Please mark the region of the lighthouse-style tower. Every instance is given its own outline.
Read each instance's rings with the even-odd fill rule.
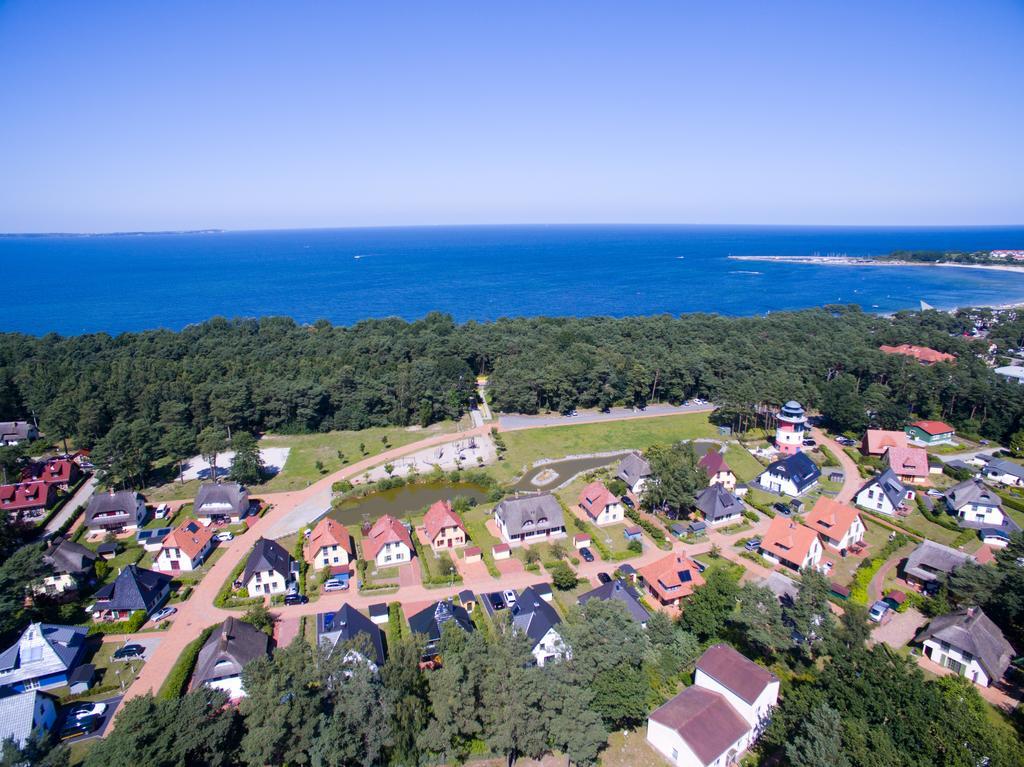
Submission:
[[[797,401],[789,401],[782,408],[778,416],[778,423],[776,431],[776,448],[785,455],[792,455],[802,450],[807,420],[803,407]]]

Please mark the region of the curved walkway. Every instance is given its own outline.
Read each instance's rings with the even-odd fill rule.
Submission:
[[[862,483],[857,463],[846,454],[842,446],[817,427],[812,427],[811,432],[819,444],[823,444],[836,456],[844,473],[844,481],[841,490],[837,493],[836,500],[841,503],[848,503],[852,502]]]

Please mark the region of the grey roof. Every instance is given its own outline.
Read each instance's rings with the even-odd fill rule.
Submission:
[[[228,617],[223,623],[216,627],[199,652],[192,678],[194,687],[209,681],[240,675],[246,664],[255,659],[268,656],[270,638],[266,633],[235,617]]]
[[[1024,479],[1024,466],[1007,460],[994,458],[988,461],[984,469],[986,473],[992,472],[1000,474],[1008,474],[1019,479]]]
[[[53,540],[50,547],[43,556],[43,561],[52,567],[55,572],[77,575],[91,571],[97,556],[95,552],[82,545],[63,538]]]
[[[905,573],[913,576],[922,581],[931,581],[936,579],[936,573],[943,573],[948,574],[968,561],[974,559],[970,555],[927,539],[926,538],[909,556],[905,565]]]
[[[652,472],[649,462],[638,452],[634,451],[624,457],[619,464],[616,476],[624,481],[632,487],[641,479],[651,476]]]
[[[124,568],[113,583],[106,585],[96,592],[95,597],[99,607],[110,610],[123,611],[143,610],[150,612],[156,607],[164,596],[163,592],[170,585],[171,576],[153,571],[132,564]]]
[[[946,501],[951,508],[957,511],[969,504],[1001,508],[1001,500],[997,494],[980,480],[976,479],[968,479],[952,487],[945,495]]]
[[[531,530],[565,527],[562,508],[557,499],[549,493],[540,494],[524,495],[503,500],[495,509],[495,515],[502,519],[510,535],[521,534],[526,526]]]
[[[465,589],[459,592],[458,597],[461,603],[465,604],[469,602],[476,602],[476,597],[473,591],[469,589]]]
[[[542,599],[540,595],[531,587],[527,587],[519,595],[511,610],[513,627],[521,631],[531,640],[533,647],[540,643],[549,631],[562,621],[552,606]]]
[[[196,496],[194,508],[198,516],[202,516],[206,513],[217,514],[229,514],[236,517],[241,517],[248,509],[249,502],[248,489],[236,482],[227,482],[223,483],[205,483],[200,486]],[[204,510],[203,506],[211,505],[211,509]]]
[[[6,695],[0,698],[0,742],[9,738],[14,740],[19,747],[23,747],[33,733],[33,725],[35,718],[35,711],[39,703],[40,698],[53,698],[38,690],[33,690],[20,693]]]
[[[257,541],[246,563],[241,579],[242,584],[247,584],[256,572],[274,571],[282,575],[286,581],[290,579],[292,558],[282,546],[274,541],[261,537]]]
[[[762,585],[772,591],[781,602],[791,604],[795,602],[799,589],[799,584],[791,578],[779,572],[772,572],[762,581]]]
[[[118,512],[131,519],[135,519],[138,501],[142,496],[134,491],[118,491],[111,493],[97,493],[92,496],[87,507],[85,521],[87,525],[92,522],[96,515],[103,513]]]
[[[960,459],[952,459],[954,460],[947,461],[945,465],[951,468],[970,472],[975,475],[978,471],[977,467],[971,465]]]
[[[799,452],[782,459],[778,460],[770,464],[764,473],[792,480],[800,493],[820,478],[821,472],[817,465],[804,453]]]
[[[33,424],[25,421],[2,421],[0,424],[0,441],[28,440],[32,432],[37,433],[37,430]]]
[[[540,583],[532,586],[533,590],[538,594],[543,597],[546,595],[552,595],[552,590],[551,585],[547,583]]]
[[[0,686],[12,685],[22,681],[66,672],[73,667],[82,654],[88,631],[87,627],[39,623],[33,623],[28,626],[15,643],[0,654]]]
[[[742,502],[720,484],[712,484],[698,493],[695,499],[695,506],[703,513],[706,520],[710,522],[743,513],[744,509]]]
[[[474,631],[475,627],[467,611],[462,607],[443,600],[431,605],[410,617],[408,621],[412,633],[426,635],[429,644],[434,644],[440,640],[444,625],[449,622],[459,626],[466,632]]]
[[[872,478],[856,492],[858,495],[865,490],[873,486],[877,485],[894,507],[898,507],[902,503],[906,496],[906,488],[900,481],[895,473],[887,467],[882,473]]]
[[[583,605],[592,599],[607,601],[618,601],[625,605],[627,611],[632,619],[640,623],[646,623],[651,616],[640,603],[634,590],[620,580],[616,580],[601,585],[594,589],[581,595],[578,599],[578,603]]]
[[[380,666],[384,664],[385,656],[383,634],[379,627],[368,618],[349,604],[345,604],[336,613],[322,613],[317,616],[318,643],[330,645],[332,653],[339,643],[343,645],[348,642],[359,642],[361,636],[365,636],[370,652],[367,658]]]
[[[917,637],[918,643],[930,638],[946,642],[957,649],[967,652],[975,657],[991,680],[998,681],[1006,671],[1013,655],[1013,649],[997,626],[977,607],[970,607],[935,618]]]

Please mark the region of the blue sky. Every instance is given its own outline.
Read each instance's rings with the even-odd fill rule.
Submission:
[[[1024,224],[1024,2],[536,2],[506,3],[100,2],[0,2],[0,231],[92,231],[199,228],[261,228],[461,223],[608,222],[819,224]]]

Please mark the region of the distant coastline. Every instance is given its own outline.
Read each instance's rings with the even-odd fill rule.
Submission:
[[[947,267],[1024,273],[1024,265],[996,264],[980,264],[941,262],[932,262],[886,259],[869,257],[827,256],[754,256],[731,255],[727,257],[732,260],[838,266],[911,267]]]
[[[221,234],[227,231],[220,229],[203,229],[199,230],[138,231],[88,233],[72,232],[56,232],[48,233],[44,232],[24,233],[0,233],[0,238],[44,238],[49,237],[72,238],[113,237],[133,237],[156,236],[187,235]]]

